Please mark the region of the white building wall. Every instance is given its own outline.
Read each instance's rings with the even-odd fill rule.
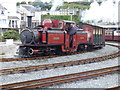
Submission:
[[[8,28],[8,19],[7,18],[9,17],[0,15],[0,28]]]
[[[41,13],[39,12],[35,12],[35,14],[32,18],[33,21],[36,21],[41,22]]]

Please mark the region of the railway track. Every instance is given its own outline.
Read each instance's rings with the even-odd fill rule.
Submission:
[[[62,56],[71,55],[84,53],[94,51],[99,49],[95,49],[93,50],[88,51],[76,52],[70,53],[57,55],[47,56],[36,57],[28,58],[0,58],[0,62],[4,62],[17,61],[30,60],[44,59],[49,58],[57,57]]]
[[[108,45],[113,46],[118,48],[119,50],[120,48],[120,46],[119,45],[107,44],[105,45]]]
[[[120,51],[117,52],[109,55],[99,57],[86,59],[74,61],[63,62],[61,63],[48,64],[35,66],[24,67],[14,68],[8,69],[4,69],[0,70],[0,74],[3,75],[9,74],[24,73],[35,71],[46,70],[55,68],[64,67],[73,66],[78,65],[91,63],[96,62],[98,62],[110,59],[115,58],[120,56]]]
[[[120,86],[115,87],[106,89],[104,90],[120,90]]]
[[[118,72],[120,71],[120,66],[116,66],[112,67],[105,68],[94,70],[83,72],[70,74],[58,76],[46,78],[41,79],[33,80],[22,82],[15,83],[3,85],[0,86],[0,88],[5,89],[17,89],[21,90],[22,89],[33,88],[40,87],[44,87],[57,84],[68,82],[72,81],[79,80],[87,79],[99,76],[113,73]]]
[[[0,62],[4,62],[17,61],[30,60],[44,59],[49,58],[57,57],[62,56],[71,55],[84,53],[94,51],[99,49],[100,48],[96,49],[95,49],[88,51],[77,52],[65,54],[58,55],[46,56],[37,57],[27,58],[0,58]],[[116,47],[118,47],[119,49],[120,46],[110,44],[106,44],[106,45],[110,45]]]

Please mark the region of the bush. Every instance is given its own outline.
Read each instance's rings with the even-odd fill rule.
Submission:
[[[46,19],[50,19],[63,20],[70,20],[70,15],[49,15],[49,12],[48,15],[42,15],[42,20]]]
[[[50,19],[63,20],[70,20],[71,19],[71,15],[42,15],[42,20],[46,19]],[[80,19],[78,15],[72,15],[72,21],[76,21],[74,22],[78,23]]]
[[[11,39],[15,40],[19,39],[19,33],[17,31],[13,30],[9,30],[5,32],[2,38],[3,42],[5,39]]]

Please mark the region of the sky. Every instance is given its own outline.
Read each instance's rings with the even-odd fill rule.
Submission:
[[[16,9],[15,11],[16,7],[16,2],[20,2],[24,1],[28,2],[29,1],[36,1],[34,0],[0,0],[0,4],[1,4],[6,8],[7,8],[8,11],[12,13],[15,13]],[[52,0],[42,0],[40,1],[47,2],[54,1]],[[66,1],[70,1],[68,2],[75,1],[81,1],[79,0],[63,0]],[[60,0],[57,1],[59,2]],[[56,1],[58,0],[54,0]]]

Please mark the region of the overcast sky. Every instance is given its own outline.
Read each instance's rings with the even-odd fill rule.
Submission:
[[[28,1],[35,1],[35,0],[0,0],[0,4],[2,4],[4,7],[7,8],[8,11],[12,13],[15,13],[16,12],[16,2],[22,2],[22,1],[25,1],[28,2]],[[80,1],[80,0],[64,0],[64,1],[68,1],[71,2],[71,1]],[[51,0],[40,0],[44,2],[50,2]],[[60,0],[58,0],[59,2]],[[53,0],[52,0],[53,1]],[[56,1],[57,1],[57,0]]]

